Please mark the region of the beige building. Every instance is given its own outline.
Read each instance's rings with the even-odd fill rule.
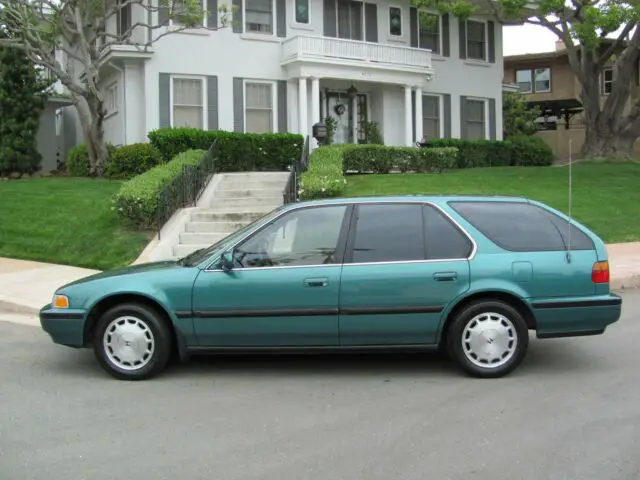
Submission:
[[[562,41],[556,41],[556,51],[540,53],[509,56],[504,56],[504,81],[514,85],[517,90],[527,95],[527,100],[530,105],[539,107],[543,115],[539,119],[542,130],[536,134],[541,136],[552,148],[558,159],[564,159],[569,156],[570,144],[573,153],[579,152],[583,144],[585,136],[583,109],[580,99],[581,85],[570,68],[567,52]],[[614,74],[613,66],[605,66],[600,79],[601,100],[603,104],[611,90]],[[636,64],[636,73],[633,81],[634,87],[626,108],[627,111],[640,94],[640,66]],[[640,151],[637,143],[636,150]]]

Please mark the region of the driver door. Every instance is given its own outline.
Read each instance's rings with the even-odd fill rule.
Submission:
[[[341,269],[346,240],[346,232],[352,208],[346,205],[327,205],[296,209],[282,215],[236,245],[233,251],[233,267],[226,271],[218,267],[204,271],[197,277],[193,292],[194,328],[200,345],[206,347],[282,347],[339,346],[338,304],[339,300]]]

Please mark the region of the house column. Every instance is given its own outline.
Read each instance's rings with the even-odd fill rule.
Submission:
[[[423,133],[423,117],[422,104],[423,106],[422,98],[423,92],[421,88],[417,86],[415,93],[415,126],[416,124],[415,137],[414,142],[422,139]]]
[[[307,107],[308,103],[307,96],[307,80],[304,76],[298,79],[298,111],[299,133],[305,137],[308,135],[308,129],[307,122],[308,118]]]
[[[312,78],[311,100],[312,126],[317,123],[321,121],[320,112],[320,93],[319,78]],[[311,138],[311,147],[314,148],[317,146],[317,140]]]
[[[414,142],[412,140],[412,106],[411,102],[412,90],[411,86],[404,86],[405,102],[404,100],[405,118],[405,146],[412,146]]]

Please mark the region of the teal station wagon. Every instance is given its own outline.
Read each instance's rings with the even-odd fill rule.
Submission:
[[[610,292],[607,251],[601,239],[583,226],[543,204],[523,198],[499,197],[422,197],[418,196],[340,199],[291,204],[278,209],[219,242],[176,261],[157,262],[94,275],[57,289],[52,302],[40,311],[41,326],[56,343],[72,347],[93,347],[99,364],[116,378],[133,380],[149,378],[160,373],[174,354],[183,361],[197,353],[260,352],[306,352],[443,349],[464,372],[479,377],[501,377],[513,371],[526,356],[530,329],[540,338],[602,334],[621,314],[622,298]]]

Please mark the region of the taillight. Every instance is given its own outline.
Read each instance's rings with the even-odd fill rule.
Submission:
[[[609,263],[608,261],[600,261],[602,262],[597,262],[593,264],[592,271],[592,283],[608,283],[610,278]]]

